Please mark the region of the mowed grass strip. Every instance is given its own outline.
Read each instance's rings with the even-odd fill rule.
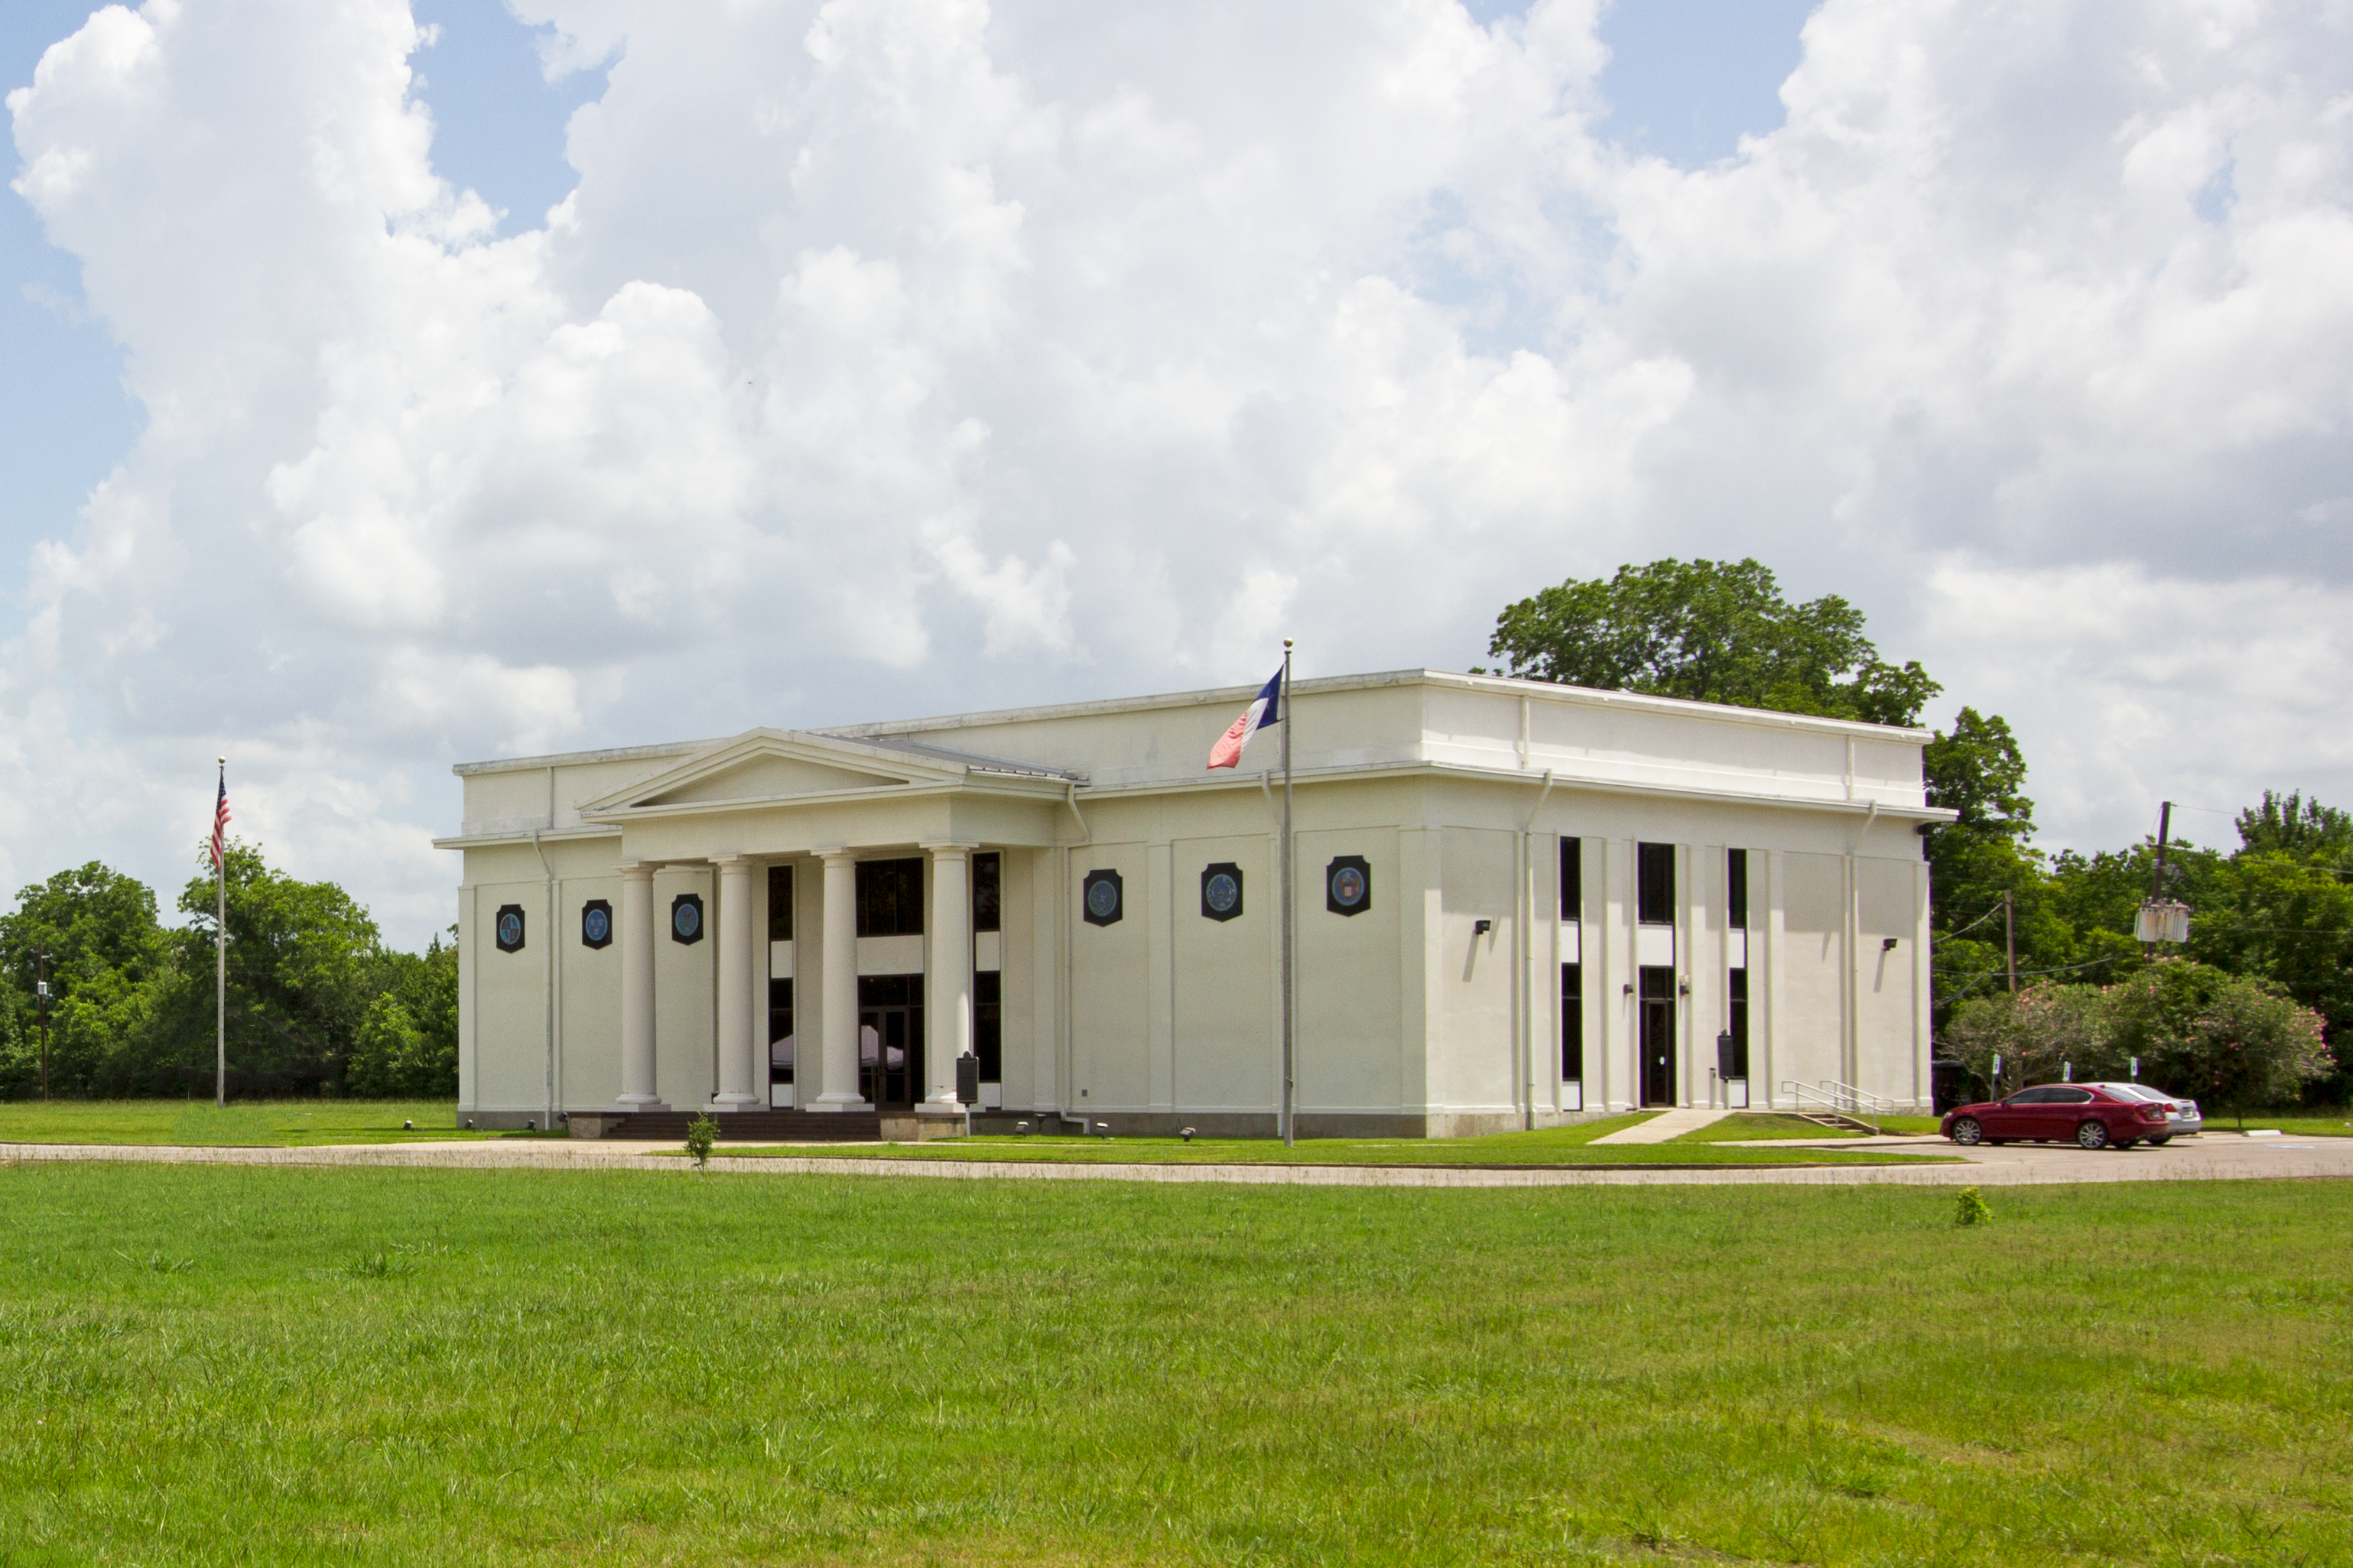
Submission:
[[[1788,1112],[1739,1112],[1670,1140],[1677,1145],[1870,1136],[1855,1130],[1827,1126]],[[1938,1117],[1889,1115],[1873,1118],[1883,1135],[1931,1135],[1940,1130]]]
[[[1194,1140],[1136,1137],[981,1136],[923,1143],[866,1144],[733,1144],[722,1142],[717,1152],[728,1157],[1169,1164],[1401,1165],[1462,1168],[1543,1166],[1760,1166],[1956,1161],[1958,1156],[1884,1152],[1695,1145],[1674,1141],[1660,1144],[1596,1144],[1589,1136],[1563,1137],[1579,1128],[1469,1138],[1402,1140],[1305,1139],[1287,1149],[1276,1139]]]
[[[454,1101],[417,1102],[291,1100],[232,1103],[218,1109],[208,1100],[95,1100],[0,1101],[0,1142],[41,1142],[237,1146],[297,1146],[338,1143],[458,1141],[548,1135],[474,1131],[460,1129]],[[403,1130],[405,1121],[417,1123],[413,1131]]]
[[[1953,1193],[1880,1188],[1451,1191],[976,1183],[680,1174],[37,1164],[0,1168],[0,1511],[9,1563],[166,1562],[1516,1563],[1734,1561],[1824,1563],[2345,1563],[2353,1426],[2353,1183],[2168,1184],[2003,1190],[1990,1225],[1955,1229]]]

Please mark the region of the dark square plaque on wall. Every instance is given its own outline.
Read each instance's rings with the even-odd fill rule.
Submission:
[[[1363,913],[1371,907],[1371,882],[1368,863],[1363,856],[1338,856],[1328,863],[1326,876],[1327,910],[1345,917]]]
[[[1237,863],[1209,863],[1201,872],[1201,913],[1204,918],[1219,921],[1230,921],[1243,913],[1243,875]]]
[[[1088,871],[1082,881],[1082,916],[1086,923],[1103,927],[1116,923],[1124,917],[1124,883],[1121,874],[1115,870],[1099,869]]]

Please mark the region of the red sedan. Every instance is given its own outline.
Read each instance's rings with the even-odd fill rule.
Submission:
[[[1998,1101],[1964,1105],[1946,1113],[1939,1131],[1958,1145],[2017,1142],[2073,1142],[2084,1149],[2127,1148],[2144,1140],[2162,1141],[2168,1131],[2168,1107],[2094,1086],[2062,1083],[2028,1088]]]

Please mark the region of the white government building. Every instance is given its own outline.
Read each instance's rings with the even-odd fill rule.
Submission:
[[[1117,1132],[1274,1133],[1279,1096],[1279,731],[1261,731],[1238,771],[1206,772],[1206,756],[1255,687],[459,764],[464,799],[460,900],[460,1116],[480,1125],[612,1131],[628,1113],[681,1111],[843,1113],[902,1137],[1022,1120],[1059,1131],[1080,1117]],[[1930,1103],[1929,882],[1919,829],[1952,816],[1925,804],[1922,731],[1480,676],[1412,669],[1295,683],[1296,1100],[1300,1134],[1454,1135],[1539,1126],[1639,1106],[1778,1105],[1837,1084],[1912,1109]]]

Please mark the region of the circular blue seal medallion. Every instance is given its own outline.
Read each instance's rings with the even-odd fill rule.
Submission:
[[[700,932],[702,913],[698,903],[681,901],[674,906],[672,921],[675,933],[681,940],[692,941]]]
[[[1204,898],[1209,909],[1217,913],[1223,913],[1231,910],[1239,900],[1240,889],[1233,875],[1219,871],[1211,876],[1205,886]]]
[[[1344,866],[1335,871],[1332,879],[1332,893],[1335,900],[1344,907],[1353,907],[1362,902],[1366,894],[1366,879],[1363,872],[1353,867]]]
[[[600,943],[607,939],[610,933],[610,917],[603,909],[590,908],[584,916],[584,934],[590,943]]]
[[[1089,924],[1103,928],[1119,922],[1124,917],[1124,879],[1116,870],[1096,869],[1086,873],[1082,890],[1082,918]]]
[[[521,946],[523,934],[523,922],[520,913],[511,911],[501,914],[496,924],[500,944],[511,949]]]

